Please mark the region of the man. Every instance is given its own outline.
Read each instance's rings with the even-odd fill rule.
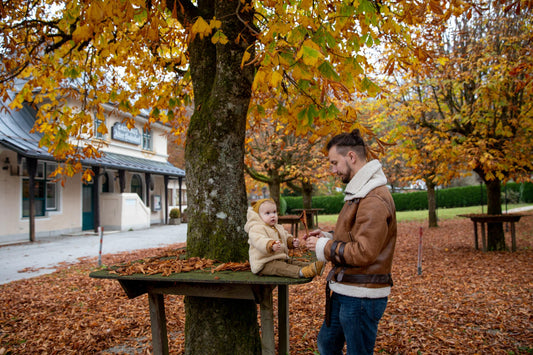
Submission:
[[[307,248],[316,252],[319,261],[332,261],[333,267],[327,278],[326,291],[326,317],[318,336],[318,349],[321,355],[341,354],[345,342],[347,346],[347,354],[373,354],[378,325],[386,307],[392,284],[391,269],[397,231],[394,201],[386,185],[387,181],[380,164],[376,159],[367,162],[365,144],[357,129],[352,132],[340,134],[332,138],[327,147],[329,160],[333,173],[337,174],[346,185],[345,193],[345,203],[338,217],[334,234],[316,230],[305,236]]]

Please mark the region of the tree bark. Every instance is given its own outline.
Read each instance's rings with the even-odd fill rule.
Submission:
[[[427,191],[428,211],[428,226],[429,228],[438,227],[437,215],[436,212],[437,204],[436,197],[435,184],[428,180],[426,180]]]
[[[311,209],[312,207],[312,199],[313,185],[307,181],[303,180],[302,183],[302,194],[303,208],[306,209]],[[307,224],[309,228],[315,228],[313,216],[312,214],[307,214],[309,215],[306,215]]]
[[[208,21],[214,17],[222,21],[222,30],[229,40],[226,44],[212,44],[210,36],[202,39],[198,34],[191,42],[189,47],[190,69],[194,92],[194,110],[187,133],[185,156],[186,162],[188,197],[188,223],[187,246],[188,255],[214,259],[222,262],[233,261],[245,261],[248,257],[247,236],[243,228],[245,223],[247,203],[244,178],[244,145],[247,111],[251,96],[251,87],[254,73],[252,66],[240,67],[244,52],[255,40],[249,33],[248,24],[252,24],[252,13],[240,11],[245,6],[241,2],[207,0],[198,2],[199,15]],[[257,309],[253,301],[237,301],[225,299],[186,297],[185,354],[258,354],[260,350],[259,328],[257,322]],[[245,41],[234,42],[239,34],[248,34]]]
[[[270,180],[268,182],[269,192],[270,196],[276,203],[278,211],[279,213],[281,207],[280,202],[280,194],[281,196],[280,190],[281,180],[279,175],[279,171],[275,170],[271,170],[273,171],[269,171]]]
[[[502,214],[501,203],[501,184],[500,180],[492,180],[488,181],[485,181],[487,188],[487,213],[490,215],[498,215]],[[503,229],[503,222],[497,223],[488,223],[487,228],[487,250],[498,251],[506,250],[504,230]]]

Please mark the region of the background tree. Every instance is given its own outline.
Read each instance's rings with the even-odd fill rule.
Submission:
[[[35,129],[43,133],[42,142],[58,159],[66,162],[58,172],[70,176],[81,169],[80,157],[99,157],[99,152],[91,143],[94,116],[104,119],[103,103],[114,103],[117,109],[135,116],[143,109],[150,110],[149,124],[156,121],[166,123],[180,118],[177,110],[192,103],[194,110],[187,128],[185,153],[188,190],[188,255],[212,258],[222,261],[239,261],[247,258],[246,236],[243,230],[247,202],[244,183],[244,147],[247,113],[275,107],[279,114],[276,118],[300,135],[312,129],[319,136],[350,130],[357,118],[351,110],[340,111],[330,100],[330,92],[341,101],[350,101],[356,92],[376,93],[377,88],[364,72],[370,69],[363,48],[380,43],[398,46],[389,63],[403,62],[410,52],[423,55],[423,51],[411,44],[407,25],[437,25],[462,9],[462,3],[449,3],[445,9],[435,1],[414,3],[408,1],[386,2],[361,1],[348,3],[341,1],[319,2],[300,0],[289,3],[280,1],[148,0],[66,1],[52,0],[22,1],[1,1],[0,37],[2,60],[0,67],[0,94],[5,101],[10,90],[18,92],[11,107],[19,107],[25,101],[34,104],[38,110]],[[258,353],[260,348],[255,303],[249,302],[186,297],[186,354],[243,354]],[[273,92],[275,100],[251,103],[252,93]],[[82,105],[74,109],[65,103],[74,99]],[[84,178],[92,179],[87,171]]]
[[[501,214],[501,183],[513,179],[517,181],[530,180],[533,167],[533,139],[531,134],[533,127],[533,78],[531,74],[533,67],[533,43],[530,34],[532,29],[531,8],[526,8],[521,12],[511,11],[497,0],[485,3],[481,13],[462,16],[454,25],[455,29],[445,41],[436,77],[440,78],[441,82],[435,82],[431,88],[441,121],[436,130],[442,132],[447,132],[457,153],[466,159],[470,168],[478,174],[487,186],[487,214]],[[503,250],[506,249],[502,223],[489,223],[488,228],[488,250]]]
[[[501,183],[513,179],[519,181],[531,179],[532,157],[532,78],[528,72],[532,67],[531,15],[532,7],[521,2],[508,3],[497,1],[475,1],[472,8],[457,18],[453,18],[443,36],[438,32],[431,34],[426,33],[418,35],[416,39],[426,41],[428,53],[436,59],[409,67],[401,81],[402,85],[403,105],[396,105],[395,110],[400,113],[397,120],[405,122],[396,129],[396,138],[406,138],[400,150],[407,149],[409,158],[428,153],[442,165],[459,158],[463,159],[463,164],[478,174],[487,186],[488,214],[501,214]],[[489,228],[489,250],[504,250],[505,246],[502,223],[490,223]],[[441,173],[453,171],[446,166],[437,167],[435,178]],[[425,153],[423,148],[430,140],[434,141],[427,146],[436,148]],[[412,141],[413,133],[419,137],[420,145]],[[415,165],[418,171],[426,168],[422,165]],[[387,70],[392,68],[388,62]],[[410,91],[410,95],[403,94]]]
[[[248,131],[248,137],[246,146],[245,169],[248,175],[253,179],[268,185],[270,197],[273,198],[277,205],[279,211],[280,205],[280,192],[281,184],[296,179],[299,174],[298,165],[305,156],[306,153],[302,145],[304,141],[286,131],[284,126],[275,122],[265,122],[257,131],[253,130]]]
[[[436,122],[440,120],[436,112],[436,108],[431,94],[426,93],[425,88],[426,87],[415,78],[403,85],[392,89],[393,95],[388,96],[386,100],[381,101],[388,109],[382,112],[378,119],[381,125],[390,126],[391,116],[395,126],[388,129],[386,139],[393,144],[388,151],[386,159],[391,166],[402,165],[395,173],[398,179],[413,184],[419,180],[424,181],[427,190],[428,212],[428,227],[438,227],[436,208],[437,210],[436,187],[447,182],[459,176],[465,167],[458,158],[447,135],[434,131],[427,127],[427,122]]]
[[[248,138],[246,147],[245,168],[248,175],[253,179],[268,184],[270,195],[280,207],[281,184],[285,184],[303,194],[303,208],[311,208],[311,195],[313,191],[313,183],[317,183],[323,176],[327,167],[321,147],[323,145],[321,140],[311,143],[308,136],[299,137],[290,132],[281,123],[264,122],[263,125],[247,131]]]

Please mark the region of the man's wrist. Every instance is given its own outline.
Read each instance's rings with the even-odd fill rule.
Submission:
[[[315,249],[315,253],[318,261],[322,261],[326,262],[327,260],[325,256],[324,251],[326,245],[329,240],[329,238],[325,237],[320,237],[322,238],[318,238],[317,241]]]

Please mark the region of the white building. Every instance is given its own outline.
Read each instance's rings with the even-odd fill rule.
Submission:
[[[83,166],[93,170],[95,178],[90,184],[83,183],[80,174],[66,180],[64,185],[50,177],[58,164],[46,148],[39,147],[40,133],[30,133],[37,113],[28,103],[21,110],[10,110],[6,103],[2,103],[0,113],[0,244],[42,239],[48,237],[84,231],[95,231],[99,225],[107,231],[149,228],[153,224],[167,223],[169,208],[183,206],[186,202],[184,181],[186,173],[167,162],[167,134],[171,128],[161,124],[151,124],[149,132],[142,129],[148,118],[145,114],[135,117],[136,127],[130,130],[122,123],[122,118],[114,106],[108,104],[105,122],[96,121],[95,126],[106,124],[109,133],[92,138],[93,144],[101,147],[102,157],[98,159],[87,159],[82,161]]]

